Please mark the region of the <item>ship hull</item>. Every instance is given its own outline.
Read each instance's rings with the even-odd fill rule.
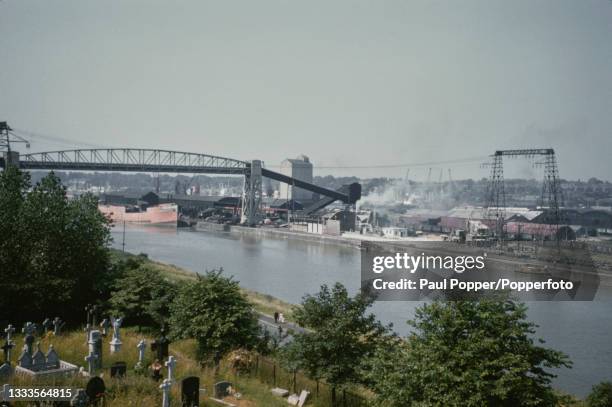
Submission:
[[[101,213],[102,213],[114,223],[130,223],[143,224],[177,226],[178,218],[178,207],[174,204],[161,204],[161,205],[149,207],[145,211],[135,212],[128,212],[124,206],[112,205],[99,205],[98,207]]]

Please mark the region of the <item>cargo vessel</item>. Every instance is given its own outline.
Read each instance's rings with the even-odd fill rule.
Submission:
[[[178,220],[178,205],[170,203],[168,204],[162,204],[143,208],[136,206],[104,205],[97,206],[102,213],[115,223],[120,223],[124,222],[129,223],[147,224],[156,225],[164,225],[176,227]]]

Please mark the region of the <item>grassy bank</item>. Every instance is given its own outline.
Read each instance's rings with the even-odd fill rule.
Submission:
[[[276,312],[282,312],[288,321],[292,321],[292,310],[294,305],[283,301],[270,295],[261,293],[244,288],[241,288],[241,290],[252,304],[256,311],[268,315],[272,315]],[[159,271],[170,280],[181,281],[187,281],[196,279],[196,273],[183,269],[171,264],[163,263],[149,259],[146,259],[147,264]],[[112,249],[112,255],[115,260],[125,259],[131,257],[136,257],[136,255],[122,252],[118,250]]]
[[[138,352],[136,346],[140,339],[145,339],[149,345],[153,339],[128,328],[122,330],[123,349],[113,355],[109,354],[109,338],[103,339],[103,369],[97,373],[104,379],[107,390],[106,395],[107,405],[115,407],[148,407],[161,405],[161,391],[158,387],[159,383],[152,380],[146,373],[139,373],[133,369],[137,361]],[[206,393],[201,393],[201,406],[219,406],[211,401],[206,400],[208,395],[212,395],[214,383],[227,379],[242,396],[240,400],[229,398],[225,399],[241,407],[264,406],[287,406],[286,401],[271,394],[269,388],[253,378],[244,377],[234,374],[224,362],[218,372],[208,367],[201,367],[196,360],[196,345],[194,340],[183,340],[170,344],[170,354],[177,358],[176,373],[177,381],[171,388],[171,406],[180,406],[180,379],[190,376],[200,377],[200,387],[206,389]],[[62,360],[80,366],[86,365],[84,358],[88,351],[85,333],[80,331],[72,331],[57,337],[50,333],[39,341],[41,350],[46,353],[48,346],[52,344]],[[38,380],[34,383],[30,378],[14,376],[9,381],[10,385],[23,387],[46,386],[84,388],[89,378],[78,376],[63,378]],[[110,366],[117,361],[126,362],[128,369],[126,377],[121,379],[110,379]],[[148,349],[145,354],[145,366],[149,366],[153,360],[153,354]],[[14,366],[19,355],[18,352],[13,352],[11,359]],[[23,344],[23,338],[17,334],[14,338],[18,345]],[[15,402],[12,406],[28,406],[27,402]],[[167,371],[164,367],[163,372],[165,377]]]

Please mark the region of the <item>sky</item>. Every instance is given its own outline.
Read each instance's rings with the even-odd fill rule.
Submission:
[[[0,0],[0,118],[30,137],[31,152],[93,146],[160,148],[225,156],[244,160],[261,159],[271,168],[289,157],[305,154],[314,162],[316,175],[403,176],[409,167],[412,179],[424,180],[429,167],[434,167],[432,179],[451,168],[454,179],[489,175],[479,164],[497,149],[553,147],[557,153],[561,177],[571,179],[612,178],[612,0],[330,1],[244,0],[194,1],[118,0]],[[529,177],[540,173],[528,163],[512,163],[506,174]],[[379,165],[402,165],[383,169]],[[329,168],[358,166],[372,168]]]

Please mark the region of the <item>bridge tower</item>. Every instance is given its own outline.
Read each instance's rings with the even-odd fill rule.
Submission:
[[[261,160],[252,160],[245,173],[242,201],[242,210],[241,223],[250,226],[256,225],[261,218],[261,214],[260,210],[262,195],[262,164]]]
[[[520,156],[531,158],[538,156],[544,157],[544,161],[536,164],[544,167],[544,177],[540,205],[544,213],[541,223],[542,234],[546,228],[552,227],[558,230],[567,220],[559,208],[563,205],[563,196],[554,148],[541,149],[499,150],[494,153],[491,165],[491,174],[489,182],[486,206],[486,217],[491,225],[495,227],[495,235],[499,243],[502,244],[505,236],[506,194],[504,184],[503,157],[516,157]],[[559,241],[560,237],[557,233],[555,240]]]
[[[31,147],[30,146],[28,141],[14,133],[6,121],[2,121],[0,124],[0,157],[6,167],[9,164],[19,167],[19,152],[11,149],[11,142],[16,143],[25,143],[27,148]]]

